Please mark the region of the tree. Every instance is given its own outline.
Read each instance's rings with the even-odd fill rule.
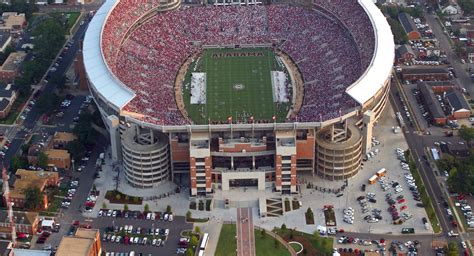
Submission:
[[[145,212],[149,212],[150,210],[150,208],[148,204],[145,204],[144,206],[144,210]]]
[[[38,166],[44,169],[48,166],[48,156],[47,154],[43,152],[39,152],[38,156],[38,160],[37,162]]]
[[[59,98],[56,94],[52,93],[43,93],[38,100],[36,106],[37,106],[40,113],[44,113],[49,114],[53,112],[59,104],[60,103],[60,99]]]
[[[274,239],[274,247],[277,248],[278,248],[280,244],[278,240],[276,239]]]
[[[29,209],[30,210],[36,209],[40,209],[42,205],[43,194],[42,193],[38,187],[30,187],[24,190],[25,197],[25,205],[24,203],[25,208]]]
[[[192,214],[191,211],[187,211],[186,216],[186,220],[188,220],[188,221],[192,218]]]
[[[56,85],[56,88],[61,91],[66,88],[66,84],[67,80],[65,76],[63,75],[61,76],[55,76],[51,79],[50,83],[51,82]]]
[[[196,226],[195,229],[195,233],[200,234],[201,232],[201,230],[199,226]]]
[[[123,209],[125,210],[123,211],[128,211],[129,209],[129,208],[128,204],[124,204]]]
[[[190,248],[189,247],[186,251],[186,256],[194,256],[194,250]]]
[[[190,239],[189,245],[190,243],[191,248],[195,248],[197,247],[199,242],[198,238],[194,235],[192,235]]]
[[[463,124],[459,130],[459,136],[467,142],[469,143],[470,141],[474,139],[474,128],[468,127],[464,125]]]
[[[167,213],[171,213],[172,211],[170,210],[172,210],[170,205],[167,205],[166,210]]]
[[[387,20],[389,24],[394,35],[394,37],[395,43],[400,44],[406,44],[408,41],[408,37],[405,31],[400,23],[395,19],[391,18],[387,18]]]
[[[448,246],[447,255],[450,256],[454,256],[459,255],[458,248],[458,247],[457,243],[453,241],[454,242],[449,242]]]
[[[107,205],[104,201],[102,204],[102,208],[105,209],[107,209]]]
[[[286,230],[287,228],[286,224],[283,223],[281,226],[282,231],[283,230]]]
[[[260,232],[261,238],[264,239],[266,234],[266,230],[262,228]]]
[[[27,161],[26,161],[23,159],[16,156],[13,156],[10,161],[10,167],[9,165],[10,172],[14,172],[19,169],[23,169],[27,167],[28,165]]]
[[[465,13],[465,15],[471,14],[474,10],[474,1],[472,0],[458,0],[457,2],[462,9]]]
[[[84,157],[86,149],[83,143],[82,144],[79,140],[75,140],[70,142],[66,145],[66,148],[70,153],[73,157],[74,160],[78,162]]]

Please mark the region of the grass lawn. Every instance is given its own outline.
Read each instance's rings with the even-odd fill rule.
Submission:
[[[264,120],[272,122],[272,117],[276,116],[277,122],[285,119],[290,103],[274,104],[271,76],[271,71],[280,71],[285,70],[277,60],[271,48],[246,48],[244,49],[206,49],[199,59],[192,63],[186,76],[183,88],[183,99],[189,116],[196,124],[206,124],[210,122],[226,122],[230,116],[234,121],[247,122],[252,117],[256,120]],[[205,102],[201,104],[191,104],[191,72],[200,72],[205,73]]]
[[[302,248],[299,244],[293,243],[289,245],[297,252],[299,252]]]
[[[236,255],[236,244],[237,244],[235,236],[236,236],[236,226],[233,224],[224,224],[222,227],[219,238],[215,255],[218,256],[227,256]]]
[[[74,25],[80,14],[80,12],[67,12],[63,14],[66,15],[67,19],[67,30],[72,29],[70,28]]]
[[[312,235],[305,233],[297,231],[292,231],[288,229],[283,230],[281,229],[276,229],[272,231],[274,232],[282,237],[286,242],[296,241],[302,244],[307,255],[332,255],[333,243],[333,238],[329,237],[316,237]]]
[[[290,252],[280,243],[275,239],[266,233],[262,236],[261,231],[257,230],[254,230],[256,253],[256,255],[261,256],[285,256],[290,255]]]
[[[418,169],[417,168],[415,163],[411,155],[406,153],[407,158],[409,161],[410,172],[412,173],[414,180],[415,178],[415,183],[418,188],[418,190],[420,193],[422,202],[425,206],[425,209],[428,217],[432,226],[433,230],[436,234],[440,232],[440,228],[439,221],[434,210],[432,202],[426,191],[426,189],[424,185]]]

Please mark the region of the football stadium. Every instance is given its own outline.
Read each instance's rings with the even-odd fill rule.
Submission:
[[[394,56],[393,35],[384,16],[371,0],[323,0],[303,1],[213,0],[205,2],[182,2],[178,0],[107,0],[97,12],[88,27],[83,46],[84,64],[91,92],[109,132],[113,159],[122,165],[126,181],[137,188],[153,187],[170,180],[191,187],[191,195],[208,196],[218,189],[228,190],[232,187],[254,187],[260,190],[271,189],[285,194],[297,192],[297,174],[307,173],[331,180],[345,180],[357,174],[361,168],[363,155],[370,150],[374,126],[387,102]]]

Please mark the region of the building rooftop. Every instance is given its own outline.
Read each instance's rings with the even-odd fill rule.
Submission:
[[[20,169],[18,169],[15,175],[16,179],[13,186],[10,190],[10,195],[14,197],[20,198],[24,197],[24,190],[34,186],[38,186],[42,189],[48,179],[53,178],[58,179],[59,177],[58,173],[54,172],[42,171],[35,171]]]
[[[22,249],[14,248],[13,250],[12,248],[13,256],[49,256],[51,255],[51,251],[49,250],[40,250],[26,249]]]
[[[59,159],[63,159],[71,157],[70,156],[69,152],[67,150],[57,149],[50,149],[45,151],[45,154],[47,154],[49,158]]]
[[[429,85],[427,83],[421,82],[422,83],[418,83],[418,87],[421,92],[426,103],[430,111],[433,116],[433,118],[442,118],[446,117],[434,93],[431,89]]]
[[[2,15],[2,19],[4,23],[0,26],[0,29],[10,29],[8,30],[17,29],[21,29],[26,23],[26,18],[24,13],[8,12],[4,12]]]
[[[444,74],[444,73],[448,74],[449,72],[449,70],[445,67],[411,67],[409,68],[403,68],[402,73],[403,71],[403,74]]]
[[[59,141],[64,141],[68,142],[73,141],[78,138],[72,133],[66,132],[55,132],[54,137],[53,139]]]
[[[12,52],[4,62],[0,68],[0,71],[5,72],[12,72],[17,71],[20,66],[25,58],[26,57],[26,53],[22,51],[18,51],[20,52]]]
[[[96,239],[98,235],[100,232],[98,229],[92,229],[78,228],[75,233],[75,237],[88,238],[92,239]]]
[[[34,223],[37,219],[39,215],[37,212],[14,211],[13,211],[13,219],[16,224],[30,225]],[[0,210],[0,223],[7,223],[9,222],[8,217],[8,212],[5,210]]]
[[[406,33],[414,32],[418,32],[418,30],[411,16],[405,12],[401,12],[398,17],[400,22],[404,29]]]
[[[88,256],[90,252],[92,249],[94,242],[94,240],[89,238],[75,237],[63,237],[60,243],[56,253],[57,256]]]
[[[447,99],[454,111],[465,110],[471,111],[469,104],[468,103],[462,94],[462,93],[457,90],[450,90],[447,94],[446,92],[446,97]]]

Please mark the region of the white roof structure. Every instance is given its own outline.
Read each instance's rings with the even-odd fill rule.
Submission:
[[[347,88],[346,92],[355,100],[362,105],[375,95],[384,85],[387,78],[391,75],[394,57],[395,57],[395,46],[391,29],[385,17],[372,0],[359,0],[359,4],[363,7],[371,21],[375,34],[375,48],[373,58],[366,71],[357,81]]]
[[[83,48],[83,54],[84,64],[88,78],[95,90],[103,100],[110,103],[120,110],[122,108],[135,97],[135,93],[118,80],[108,67],[102,54],[101,39],[102,30],[109,14],[117,2],[116,0],[107,0],[96,13],[89,25],[84,39]]]
[[[118,1],[116,0],[107,0],[97,12],[90,23],[85,36],[83,47],[83,56],[86,72],[89,80],[94,89],[102,100],[109,103],[120,110],[133,99],[136,95],[133,91],[116,78],[109,68],[102,53],[101,40],[102,31],[109,14]],[[346,92],[361,105],[371,99],[385,84],[386,80],[391,74],[393,62],[395,56],[393,36],[389,25],[385,17],[372,0],[358,0],[360,5],[364,8],[370,19],[375,32],[375,46],[374,55],[369,66],[363,75],[354,83],[346,89]]]

